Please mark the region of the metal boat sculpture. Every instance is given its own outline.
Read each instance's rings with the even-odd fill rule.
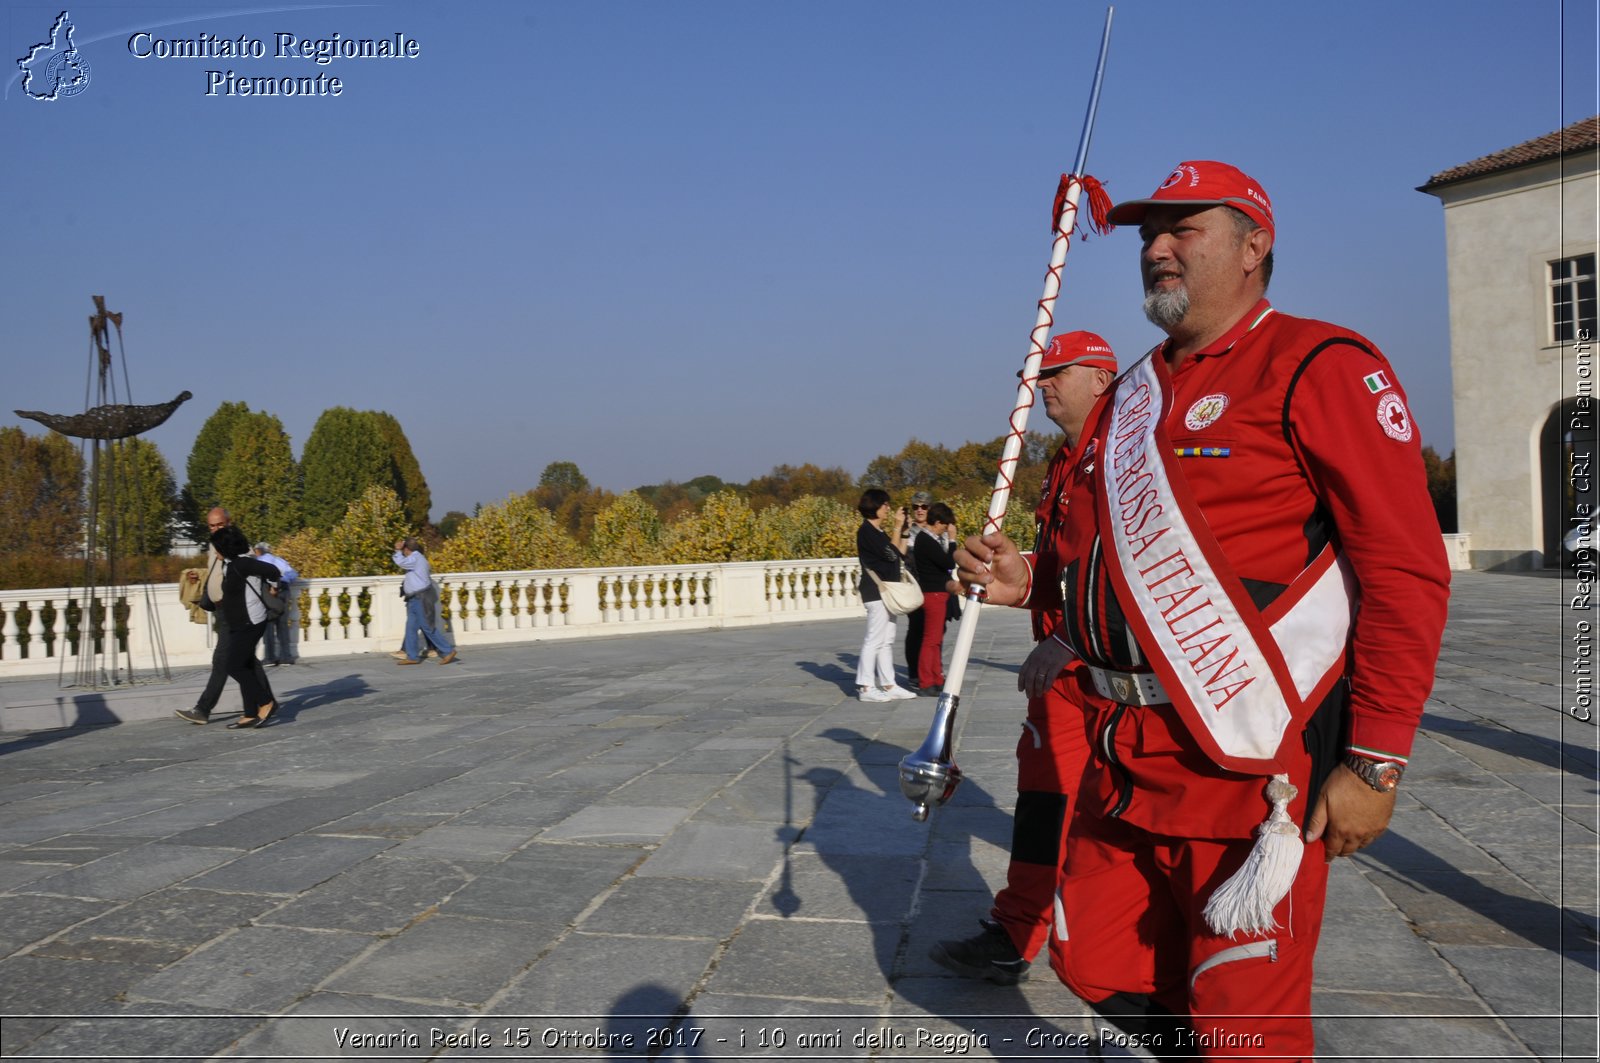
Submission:
[[[169,402],[150,405],[111,404],[94,407],[80,414],[52,414],[39,411],[14,410],[17,416],[33,420],[64,435],[79,438],[110,440],[132,437],[148,431],[165,422],[181,404],[192,397],[192,393],[186,390]]]

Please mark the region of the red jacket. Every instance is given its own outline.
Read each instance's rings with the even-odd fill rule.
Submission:
[[[1225,449],[1227,456],[1183,457],[1181,466],[1194,498],[1231,566],[1261,606],[1281,592],[1331,538],[1343,552],[1357,581],[1360,605],[1351,636],[1351,747],[1404,759],[1408,755],[1431,685],[1446,613],[1449,577],[1442,540],[1426,487],[1419,435],[1390,365],[1369,341],[1335,325],[1276,313],[1264,300],[1213,345],[1189,357],[1173,376],[1173,400],[1167,424],[1175,448]],[[1094,502],[1108,403],[1092,422],[1068,487],[1067,504],[1077,516],[1054,547],[1067,588],[1064,637],[1090,663],[1127,671],[1149,670],[1137,648],[1131,646],[1102,558]],[[1061,604],[1058,581],[1036,575],[1030,605],[1036,608]]]
[[[1035,514],[1037,533],[1033,551],[1024,555],[1030,563],[1034,585],[1054,585],[1056,591],[1031,595],[1018,605],[1032,610],[1035,642],[1049,637],[1061,624],[1059,585],[1062,552],[1065,546],[1070,475],[1085,440],[1081,433],[1076,447],[1069,447],[1064,443],[1053,456],[1047,468]]]

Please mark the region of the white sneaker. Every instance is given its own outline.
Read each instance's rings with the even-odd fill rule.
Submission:
[[[861,688],[858,697],[861,702],[887,702],[895,699],[886,691],[874,687],[872,688]]]
[[[897,685],[893,685],[882,690],[888,700],[900,700],[915,699],[920,696],[912,691]]]

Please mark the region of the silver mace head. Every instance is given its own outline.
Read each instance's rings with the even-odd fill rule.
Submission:
[[[916,822],[924,822],[933,807],[947,803],[962,779],[962,773],[953,760],[955,712],[959,699],[955,694],[944,692],[939,697],[935,715],[926,738],[919,748],[902,759],[898,768],[902,793],[914,804],[913,817]]]

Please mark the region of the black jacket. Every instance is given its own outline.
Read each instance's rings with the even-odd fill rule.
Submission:
[[[258,590],[247,583],[248,577],[254,576],[266,581],[279,581],[283,575],[276,566],[246,554],[229,560],[224,560],[223,597],[218,614],[230,631],[243,631],[253,626],[249,613],[249,604]],[[260,591],[266,593],[263,586]]]
[[[860,593],[864,602],[882,601],[877,583],[867,574],[870,570],[887,582],[897,581],[900,577],[900,564],[904,555],[891,542],[887,533],[864,520],[857,532],[858,556],[863,569],[860,584]]]
[[[913,566],[918,585],[925,593],[944,592],[953,566],[954,543],[942,544],[938,537],[928,532],[923,532],[915,536],[912,546]]]

